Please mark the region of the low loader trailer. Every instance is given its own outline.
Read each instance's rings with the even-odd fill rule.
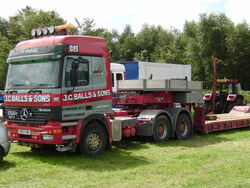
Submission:
[[[210,117],[211,120],[206,120],[207,116],[204,109],[195,105],[202,102],[202,82],[182,80],[118,80],[118,92],[112,99],[112,90],[110,64],[109,56],[105,40],[102,38],[85,36],[67,35],[70,25],[63,25],[54,27],[32,30],[33,39],[21,42],[11,51],[7,60],[9,65],[7,77],[3,112],[10,140],[15,141],[20,145],[28,146],[32,148],[54,147],[59,151],[66,151],[70,150],[91,156],[97,155],[112,147],[112,143],[125,137],[136,136],[143,136],[150,137],[156,142],[167,141],[173,137],[183,140],[191,137],[194,131],[206,133],[214,131],[250,126],[249,108],[239,110],[236,106],[237,118],[221,117]],[[112,104],[117,104],[121,108],[112,108]],[[190,112],[195,109],[194,116]]]

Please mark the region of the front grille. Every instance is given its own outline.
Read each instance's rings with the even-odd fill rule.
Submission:
[[[38,123],[42,124],[47,122],[49,119],[50,114],[52,111],[52,109],[48,108],[45,109],[48,111],[42,110],[45,108],[39,107],[5,107],[4,114],[6,118],[13,122],[26,123]],[[23,110],[26,109],[28,113],[28,117],[22,116],[22,110]]]

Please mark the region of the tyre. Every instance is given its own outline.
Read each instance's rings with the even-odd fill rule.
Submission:
[[[169,120],[166,116],[162,115],[158,117],[157,118],[155,121],[153,129],[153,140],[156,142],[161,142],[169,140],[170,137],[172,132],[172,128],[171,124]]]
[[[77,147],[77,152],[81,154],[85,154],[89,156],[95,156],[100,154],[103,153],[106,148],[107,144],[107,134],[105,130],[100,124],[96,123],[94,124],[90,124],[84,129],[82,133],[80,142]]]
[[[176,135],[179,140],[184,140],[190,138],[192,135],[192,123],[190,118],[187,114],[183,113],[181,114],[180,114],[177,120],[176,125]]]
[[[0,146],[0,164],[3,160],[3,156],[4,156],[3,150]]]

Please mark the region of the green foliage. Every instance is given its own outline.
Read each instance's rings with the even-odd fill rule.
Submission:
[[[6,37],[8,37],[8,31],[7,33],[8,23],[6,19],[5,21],[5,19],[0,17],[0,34]]]
[[[250,91],[241,91],[240,94],[243,95],[244,99],[244,104],[250,104]]]
[[[59,14],[54,11],[49,11],[37,10],[27,6],[27,7],[19,11],[15,16],[11,16],[9,20],[9,24],[8,31],[10,41],[15,44],[16,43],[21,41],[24,40],[30,39],[31,37],[30,33],[33,28],[40,28],[45,26],[56,25],[60,25],[65,23],[65,21],[59,15]]]
[[[220,60],[217,66],[218,73],[218,77],[230,76],[229,67],[227,67],[230,55],[228,48],[227,40],[230,36],[233,30],[233,23],[223,14],[218,15],[212,14],[209,15],[203,14],[200,16],[200,20],[197,24],[193,22],[186,23],[184,32],[188,38],[189,42],[187,50],[187,61],[192,64],[195,79],[203,80],[206,88],[212,86],[213,68],[213,58],[216,57]]]
[[[239,79],[244,90],[250,90],[250,68],[249,64],[250,58],[250,32],[248,23],[243,22],[235,26],[232,21],[223,14],[201,14],[198,22],[192,21],[185,23],[183,33],[175,29],[168,30],[159,26],[144,24],[141,30],[136,35],[133,31],[130,25],[126,25],[121,34],[116,30],[110,31],[104,28],[97,27],[93,19],[89,18],[79,19],[75,18],[75,29],[70,33],[72,34],[96,36],[105,38],[109,49],[112,53],[111,61],[115,62],[122,61],[146,61],[168,63],[192,64],[192,76],[193,80],[202,80],[206,89],[210,89],[212,85],[213,73],[213,58],[218,57],[217,70],[217,78],[224,78]],[[5,37],[2,41],[3,45],[1,51],[0,67],[6,67],[2,65],[6,59],[6,53],[9,49],[9,45],[13,46],[18,42],[30,38],[30,33],[31,29],[50,25],[59,25],[65,23],[64,19],[59,16],[55,11],[49,11],[37,10],[28,6],[23,9],[19,10],[17,14],[10,17],[8,21],[0,17],[0,31],[1,37]],[[0,76],[4,76],[2,72],[0,70]],[[0,79],[0,87],[3,83]]]
[[[0,89],[4,89],[6,74],[7,70],[7,66],[6,62],[8,55],[9,52],[12,47],[12,44],[11,46],[10,42],[7,37],[4,36],[0,34]]]
[[[27,6],[26,8],[19,10],[17,14],[15,16],[11,16],[7,22],[4,18],[0,18],[0,74],[0,88],[4,88],[5,82],[4,84],[7,70],[6,61],[8,54],[11,48],[13,48],[15,44],[21,41],[26,40],[31,38],[30,33],[33,28],[37,28],[46,26],[55,25],[60,25],[65,23],[65,21],[54,11],[49,11],[37,10]]]

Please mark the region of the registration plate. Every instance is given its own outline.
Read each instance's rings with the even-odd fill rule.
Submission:
[[[25,130],[19,129],[18,132],[18,134],[27,135],[31,135],[31,131],[29,130]]]

